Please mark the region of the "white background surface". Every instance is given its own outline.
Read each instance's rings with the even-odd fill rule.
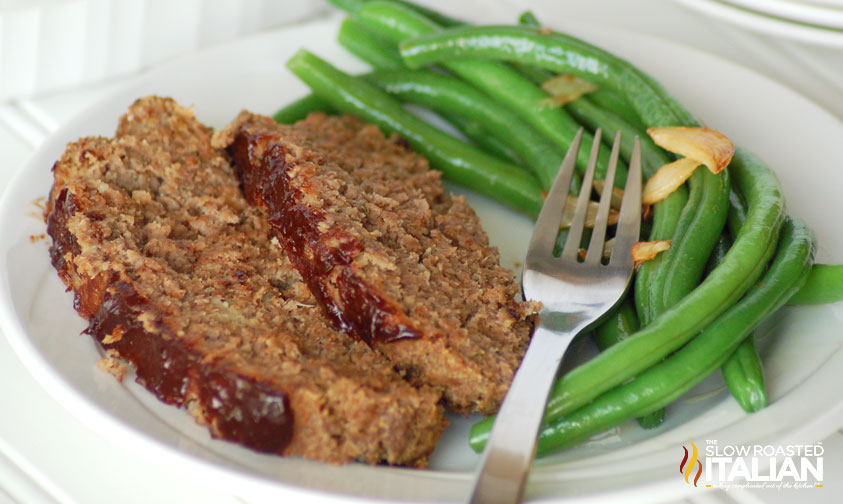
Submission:
[[[176,473],[167,472],[103,438],[62,409],[29,375],[11,351],[4,338],[0,338],[0,396],[3,406],[0,412],[0,502],[206,502],[210,503],[259,502],[234,495],[213,494]],[[517,13],[519,7],[532,6],[540,18],[560,27],[571,26],[579,20],[648,33],[700,48],[754,69],[806,95],[839,117],[843,117],[843,51],[806,45],[746,31],[712,20],[669,0],[570,0],[551,2],[509,0]],[[111,82],[76,90],[0,104],[0,192],[4,189],[11,175],[46,137],[75,113],[100,97],[119,82]],[[743,491],[709,492],[693,499],[693,503],[718,502],[843,502],[843,435],[838,434],[825,440],[825,488],[805,492]],[[434,5],[448,11],[448,2],[436,1]]]

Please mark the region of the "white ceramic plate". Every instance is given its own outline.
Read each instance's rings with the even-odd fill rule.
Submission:
[[[749,29],[761,33],[815,45],[837,48],[843,48],[843,29],[823,26],[817,26],[795,22],[748,9],[742,8],[725,1],[713,0],[677,0],[681,3],[695,10],[730,24]]]
[[[118,117],[136,97],[151,93],[173,96],[183,104],[193,104],[199,120],[220,128],[243,107],[266,114],[306,91],[283,67],[283,62],[302,45],[352,72],[364,68],[335,45],[335,19],[271,33],[215,48],[150,71],[57,130],[13,180],[0,206],[0,314],[4,333],[31,373],[57,400],[95,430],[164,467],[235,495],[293,499],[306,493],[312,501],[370,502],[376,499],[418,501],[462,501],[468,490],[477,457],[464,445],[469,420],[455,419],[434,455],[431,470],[423,471],[352,464],[341,467],[262,455],[212,438],[184,412],[162,404],[128,378],[122,385],[94,366],[100,356],[90,338],[79,334],[86,324],[73,312],[71,298],[50,266],[45,241],[30,239],[45,232],[34,201],[48,192],[51,168],[67,142],[88,134],[112,135]],[[601,501],[622,497],[625,502],[654,502],[692,491],[677,474],[683,443],[713,439],[732,444],[810,442],[822,439],[843,423],[843,402],[838,391],[843,365],[843,306],[783,310],[760,330],[772,404],[766,410],[748,417],[727,395],[718,376],[709,378],[671,407],[666,424],[646,433],[631,422],[568,451],[538,461],[527,492],[531,500]],[[768,159],[781,178],[793,212],[806,218],[819,231],[821,259],[843,261],[843,238],[836,219],[843,213],[843,199],[836,196],[843,177],[835,167],[843,124],[807,100],[758,75],[695,50],[639,35],[577,25],[572,31],[624,56],[659,78],[707,122]],[[508,266],[521,261],[531,228],[529,221],[474,195],[469,196]]]

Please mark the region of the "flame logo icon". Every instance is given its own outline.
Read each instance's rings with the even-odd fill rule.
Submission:
[[[689,452],[687,448],[683,446],[684,456],[680,464],[680,474],[684,474],[684,478],[686,483],[690,484],[689,478],[693,471],[696,464],[697,471],[693,481],[695,488],[702,472],[702,467],[701,463],[698,459],[698,450],[694,443],[689,441],[692,447],[692,450],[689,461]]]

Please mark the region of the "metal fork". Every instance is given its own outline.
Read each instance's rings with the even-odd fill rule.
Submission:
[[[553,253],[582,136],[581,129],[566,155],[536,223],[522,273],[522,287],[525,299],[543,302],[539,320],[526,353],[500,409],[486,445],[470,500],[470,504],[510,504],[520,502],[534,456],[538,432],[551,387],[567,347],[578,333],[593,325],[622,299],[633,272],[632,246],[638,240],[641,216],[641,174],[640,145],[636,137],[611,255],[607,264],[603,263],[603,253],[621,134],[616,135],[591,237],[584,260],[579,260],[581,240],[592,187],[601,134],[600,129],[595,133],[589,161],[571,226],[560,257],[554,257]]]

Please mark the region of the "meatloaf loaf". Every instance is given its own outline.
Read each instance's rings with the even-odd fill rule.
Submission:
[[[87,330],[112,357],[134,364],[138,382],[168,403],[183,406],[216,437],[235,441],[259,451],[299,456],[337,463],[352,460],[423,466],[446,425],[437,389],[410,385],[385,357],[330,324],[277,241],[271,239],[265,215],[245,201],[230,163],[211,146],[211,130],[198,122],[191,112],[169,99],[150,97],[138,100],[120,120],[115,139],[92,137],[73,142],[53,168],[54,178],[46,213],[53,265],[75,297],[75,307],[90,323]]]
[[[463,198],[446,194],[437,171],[428,170],[426,159],[410,151],[400,137],[385,138],[378,128],[354,118],[315,114],[292,126],[278,125],[266,117],[244,112],[214,138],[216,147],[227,146],[248,199],[266,210],[277,237],[324,310],[340,327],[376,347],[418,384],[428,384],[441,390],[447,407],[459,413],[495,413],[528,345],[535,305],[516,301],[517,289],[512,272],[500,266],[497,249],[490,246],[478,218]]]

